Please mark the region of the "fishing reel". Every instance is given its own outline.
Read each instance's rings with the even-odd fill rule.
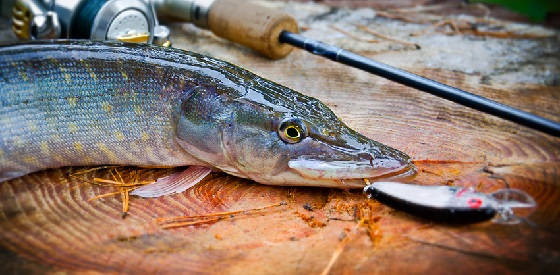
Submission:
[[[200,28],[209,30],[217,36],[248,47],[265,56],[274,59],[282,58],[289,54],[294,47],[278,40],[282,31],[298,32],[297,22],[290,16],[280,11],[254,4],[252,1],[236,0],[7,0],[13,1],[12,18],[14,32],[20,39],[49,39],[62,38],[104,40],[116,40],[126,42],[143,42],[169,46],[168,38],[170,33],[168,28],[158,23],[158,16],[168,21],[189,22]]]
[[[148,0],[15,0],[12,10],[12,28],[17,37],[21,39],[49,39],[64,38],[121,41],[125,42],[152,43],[160,45],[169,45],[169,28],[159,24],[153,2]]]

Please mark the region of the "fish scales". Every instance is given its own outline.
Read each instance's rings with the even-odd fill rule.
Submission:
[[[318,173],[322,175],[333,171],[316,170],[328,161],[338,161],[337,168],[347,174],[351,172],[350,166],[342,167],[342,162],[370,163],[379,160],[375,171],[386,171],[391,160],[411,169],[409,158],[403,153],[362,136],[345,125],[322,103],[221,60],[180,50],[143,45],[66,40],[7,45],[0,48],[0,182],[43,169],[70,166],[110,165],[169,166],[200,165],[219,169],[234,175],[250,178],[262,183],[296,185],[300,182],[327,182],[313,178]],[[301,135],[296,143],[285,139],[280,130],[287,120],[298,125]],[[374,172],[361,167],[360,173],[369,175]],[[298,162],[297,168],[289,168],[289,162]]]
[[[12,177],[47,168],[74,165],[124,164],[137,165],[178,166],[194,163],[173,139],[172,109],[176,106],[170,100],[176,93],[187,89],[202,79],[193,72],[191,79],[186,79],[184,74],[171,64],[151,62],[147,68],[148,58],[125,48],[98,47],[92,48],[86,43],[69,43],[65,44],[37,44],[31,47],[7,47],[0,50],[0,85],[2,89],[0,96],[0,119],[2,127],[0,134],[0,176]],[[172,60],[173,56],[169,56],[162,60]],[[148,73],[150,69],[157,73]]]

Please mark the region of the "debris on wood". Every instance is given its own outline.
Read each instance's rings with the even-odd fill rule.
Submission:
[[[76,172],[70,175],[81,175],[98,171],[105,169],[109,169],[109,173],[113,180],[96,177],[93,178],[93,184],[111,187],[118,188],[118,191],[98,195],[87,200],[91,201],[120,194],[122,203],[122,218],[124,218],[128,215],[130,200],[129,192],[140,186],[148,184],[154,181],[149,180],[139,181],[139,173],[137,169],[132,169],[123,167],[107,166],[97,167]],[[122,178],[124,174],[126,178]]]
[[[320,275],[326,275],[330,273],[330,271],[344,250],[344,249],[349,242],[358,234],[357,229],[364,224],[364,220],[362,219],[352,228],[348,234],[345,233],[344,236],[339,243],[337,247],[331,256],[331,257],[327,265],[323,270]]]
[[[267,209],[287,205],[287,203],[285,202],[281,202],[261,207],[249,209],[213,213],[201,215],[184,216],[164,218],[160,218],[156,219],[156,222],[161,228],[166,229],[182,227],[193,225],[204,224],[216,222],[220,220],[234,218],[235,214],[248,215],[254,214]]]
[[[391,37],[387,35],[382,34],[378,32],[374,31],[366,26],[357,24],[356,27],[361,30],[368,33],[376,36],[386,40],[406,45],[415,47],[417,49],[421,49],[421,46],[415,43],[410,42]]]
[[[385,11],[376,11],[376,15],[383,17],[402,21],[415,24],[430,25],[429,27],[421,31],[409,34],[412,36],[420,36],[425,35],[431,32],[438,32],[450,35],[471,35],[496,38],[501,39],[540,39],[554,37],[554,32],[541,27],[521,24],[516,24],[486,17],[476,17],[464,15],[442,16],[424,13],[417,13],[398,11],[389,12]]]
[[[373,39],[365,39],[348,31],[347,31],[335,26],[336,25],[329,25],[329,27],[355,40],[370,43],[377,43],[380,41]]]

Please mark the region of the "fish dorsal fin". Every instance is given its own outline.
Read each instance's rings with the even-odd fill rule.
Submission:
[[[207,176],[211,172],[210,168],[199,166],[189,166],[187,169],[181,172],[174,173],[165,177],[160,178],[155,182],[138,188],[132,191],[131,194],[142,197],[151,198],[174,194],[183,192],[194,186]]]

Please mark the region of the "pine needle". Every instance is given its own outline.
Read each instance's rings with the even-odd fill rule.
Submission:
[[[375,43],[379,42],[379,41],[372,39],[365,39],[349,32],[333,25],[329,25],[329,27],[339,32],[344,34],[349,37],[359,41],[362,41],[370,43]]]
[[[384,35],[380,33],[376,32],[364,25],[355,25],[357,28],[368,33],[376,36],[386,40],[402,44],[410,46],[414,46],[417,49],[421,49],[420,45],[410,42],[401,40]]]
[[[116,192],[114,192],[102,194],[89,199],[87,200],[90,201],[91,201],[99,199],[106,197],[107,197],[119,194],[122,192],[118,191]]]
[[[115,195],[120,194],[122,203],[122,218],[126,217],[130,208],[130,196],[129,192],[135,189],[140,186],[148,184],[154,181],[139,181],[139,174],[137,170],[130,171],[127,175],[128,181],[123,177],[122,172],[123,171],[119,172],[118,167],[108,167],[113,169],[109,170],[109,174],[112,179],[108,179],[95,177],[94,176],[93,183],[97,184],[101,184],[104,186],[106,186],[118,188],[119,191],[102,194],[89,199],[87,200],[90,201],[96,200],[98,199]],[[84,171],[80,171],[80,173],[92,172],[106,167],[97,167]]]
[[[229,218],[233,218],[233,215],[241,213],[245,215],[251,214],[260,211],[270,208],[286,205],[286,202],[281,202],[257,208],[243,210],[239,210],[213,213],[202,215],[182,216],[166,218],[159,218],[155,221],[164,229],[180,227],[199,224],[207,223]]]
[[[331,256],[331,257],[327,265],[323,270],[320,275],[325,275],[329,274],[332,268],[344,250],[346,246],[353,238],[356,234],[356,232],[355,232],[358,228],[364,224],[365,220],[363,217],[351,230],[340,242],[335,250]]]

